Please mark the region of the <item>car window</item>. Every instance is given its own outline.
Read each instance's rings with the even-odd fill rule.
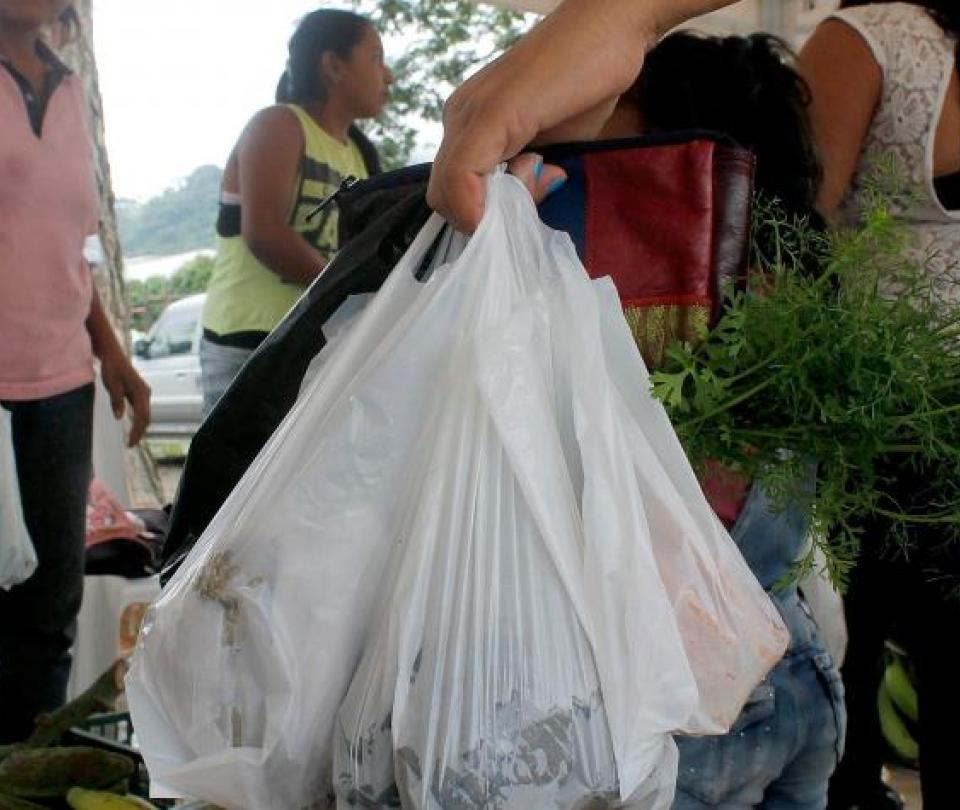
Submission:
[[[154,358],[174,355],[187,354],[191,352],[196,331],[199,312],[167,312],[157,324],[153,334],[149,349],[150,357]]]

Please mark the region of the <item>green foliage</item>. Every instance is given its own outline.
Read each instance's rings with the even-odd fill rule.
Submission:
[[[532,24],[536,17],[463,0],[353,0],[354,8],[371,17],[386,38],[404,42],[404,51],[390,64],[396,76],[390,103],[379,120],[366,129],[381,151],[385,169],[406,165],[417,143],[418,121],[441,121],[443,103],[450,92],[472,72],[493,59],[517,40]]]
[[[812,459],[820,463],[812,514],[834,579],[842,581],[862,541],[884,542],[886,538],[858,536],[864,521],[879,517],[893,522],[896,542],[918,542],[917,527],[937,525],[942,536],[960,535],[960,323],[960,311],[938,291],[929,268],[908,258],[906,232],[889,213],[885,192],[877,191],[861,228],[823,234],[807,222],[786,219],[774,205],[758,203],[755,267],[747,292],[730,290],[725,317],[698,345],[676,344],[669,348],[664,368],[653,375],[654,394],[663,401],[695,466],[713,458],[763,483],[780,503],[801,500]],[[927,488],[909,503],[900,503],[889,485],[894,470],[911,470]]]
[[[170,279],[168,286],[171,294],[177,298],[205,291],[207,287],[214,268],[214,258],[209,255],[198,255],[178,269]]]
[[[205,292],[214,268],[214,258],[208,255],[201,255],[194,258],[181,267],[168,279],[161,276],[152,276],[145,281],[129,280],[126,285],[132,316],[132,328],[142,332],[148,331],[165,307],[172,301],[197,293]]]
[[[127,201],[118,201],[117,209],[121,243],[126,256],[157,255],[170,255],[214,246],[214,227],[216,219],[222,170],[215,166],[209,165],[196,168],[179,186],[167,190],[143,204]]]

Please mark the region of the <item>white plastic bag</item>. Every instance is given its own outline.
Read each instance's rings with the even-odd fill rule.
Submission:
[[[799,588],[808,605],[826,646],[838,668],[844,661],[849,638],[846,623],[843,599],[829,578],[825,554],[818,544],[814,550],[814,558],[812,567],[799,583]]]
[[[37,557],[24,520],[11,431],[11,414],[0,406],[0,589],[7,590],[27,580],[37,568]]]
[[[463,240],[447,233],[427,284],[412,277],[442,225],[432,218],[386,283],[326,361],[153,608],[145,625],[126,689],[152,780],[175,792],[235,808],[299,809],[325,797],[335,779],[340,806],[396,806],[393,782],[408,808],[570,808],[599,796],[641,807],[668,807],[677,773],[673,732],[719,733],[733,721],[749,692],[781,655],[788,637],[778,615],[707,505],[661,407],[650,398],[646,375],[610,282],[590,282],[567,237],[544,227],[520,182],[500,174],[490,180],[485,221],[460,255]]]

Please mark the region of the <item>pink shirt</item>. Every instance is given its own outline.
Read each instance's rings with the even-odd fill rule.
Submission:
[[[21,88],[7,69],[0,65],[0,400],[28,400],[46,398],[85,385],[93,380],[92,350],[85,323],[91,307],[92,283],[90,271],[82,257],[84,239],[97,230],[98,208],[91,141],[88,133],[86,106],[79,76],[66,75],[49,100],[40,138],[31,129]]]

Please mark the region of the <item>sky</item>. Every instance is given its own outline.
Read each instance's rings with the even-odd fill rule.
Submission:
[[[222,166],[244,125],[256,110],[273,103],[273,94],[286,60],[286,44],[300,16],[318,7],[318,0],[94,0],[94,34],[114,190],[118,197],[145,200],[174,185],[203,163]],[[427,159],[430,143],[438,139],[435,131],[425,137]]]

